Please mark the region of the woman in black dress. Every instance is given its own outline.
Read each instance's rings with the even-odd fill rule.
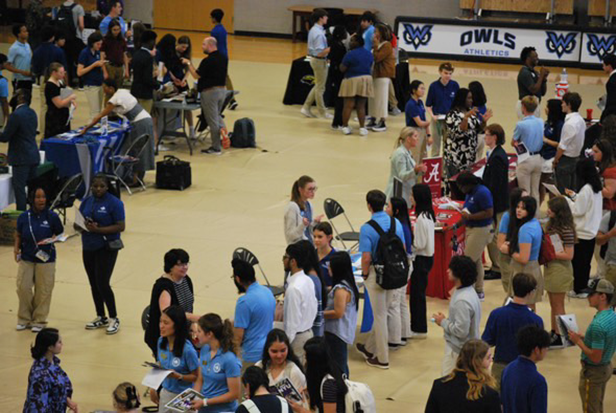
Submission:
[[[69,108],[71,104],[76,105],[76,96],[74,93],[67,97],[61,98],[62,90],[65,86],[62,81],[65,77],[65,69],[60,63],[52,63],[48,69],[48,79],[45,85],[45,97],[47,105],[47,111],[45,121],[45,125],[44,138],[52,137],[70,130],[69,113]]]
[[[338,96],[340,88],[344,75],[339,69],[339,67],[347,51],[347,49],[344,43],[348,36],[348,34],[344,26],[336,26],[333,31],[330,52],[328,56],[330,63],[328,75],[328,85],[331,89],[331,95],[333,98],[335,110],[334,116],[331,127],[335,130],[342,129],[342,120],[343,100],[344,99]]]

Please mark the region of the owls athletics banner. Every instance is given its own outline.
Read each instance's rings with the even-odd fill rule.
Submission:
[[[616,34],[612,33],[599,33],[589,32],[583,34],[583,44],[581,52],[581,62],[587,64],[601,64],[603,57],[608,54],[612,54],[616,53]]]
[[[398,46],[412,57],[455,58],[462,60],[496,62],[504,62],[519,61],[522,48],[529,46],[535,47],[541,61],[564,66],[576,66],[581,63],[582,49],[586,47],[584,43],[586,38],[580,27],[536,24],[517,24],[505,22],[489,22],[466,20],[450,20],[407,17],[397,17],[395,29],[398,37]],[[597,41],[597,48],[605,48],[609,40]],[[616,46],[616,36],[611,36],[613,49]],[[585,63],[600,63],[597,59],[593,60],[589,58]],[[611,35],[603,34],[604,39]]]

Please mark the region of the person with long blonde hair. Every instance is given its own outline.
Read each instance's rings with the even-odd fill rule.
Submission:
[[[199,371],[193,388],[206,397],[202,400],[197,398],[191,402],[191,408],[201,413],[213,413],[235,411],[238,406],[237,401],[240,395],[241,362],[237,356],[238,352],[237,346],[234,340],[234,330],[232,322],[226,318],[224,322],[218,314],[208,313],[201,317],[198,322],[198,330],[197,337],[201,346]]]
[[[307,240],[313,243],[312,232],[312,228],[321,221],[324,215],[320,215],[313,218],[313,211],[310,199],[313,199],[317,190],[317,186],[315,181],[311,176],[303,175],[293,183],[290,201],[285,210],[284,219],[284,232],[287,245],[303,240]]]
[[[420,134],[420,129],[415,127],[403,127],[399,136],[396,140],[394,147],[394,151],[391,156],[390,161],[391,168],[386,193],[388,199],[394,196],[394,180],[397,179],[402,182],[402,192],[401,196],[409,205],[412,188],[417,182],[418,176],[426,172],[427,168],[423,163],[418,163],[413,157],[412,150],[419,144]]]
[[[544,272],[545,289],[548,293],[551,310],[551,330],[550,334],[551,340],[550,348],[560,348],[564,345],[557,329],[557,315],[565,315],[565,294],[573,288],[573,269],[571,261],[574,255],[574,247],[577,239],[573,215],[565,197],[559,196],[549,200],[547,214],[549,218],[546,229],[551,238],[558,238],[563,247],[556,249],[555,260],[551,261],[545,265]]]
[[[425,413],[449,413],[453,412],[462,413],[477,413],[481,412],[490,413],[501,413],[500,399],[496,387],[496,381],[490,372],[490,367],[492,356],[489,345],[482,340],[472,339],[465,343],[457,359],[455,368],[450,374],[434,381],[426,407]]]

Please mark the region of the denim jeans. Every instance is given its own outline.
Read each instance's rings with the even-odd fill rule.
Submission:
[[[330,349],[331,356],[335,362],[340,368],[343,373],[349,376],[348,359],[348,354],[347,343],[334,334],[329,332],[325,332],[325,339]]]

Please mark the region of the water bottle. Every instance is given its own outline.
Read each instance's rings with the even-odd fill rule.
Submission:
[[[569,89],[568,76],[566,68],[563,68],[563,69],[561,73],[559,82],[556,85],[556,98],[561,100],[565,93],[567,93]]]
[[[560,76],[560,83],[563,84],[568,84],[568,76],[566,68],[563,68],[563,69]]]

